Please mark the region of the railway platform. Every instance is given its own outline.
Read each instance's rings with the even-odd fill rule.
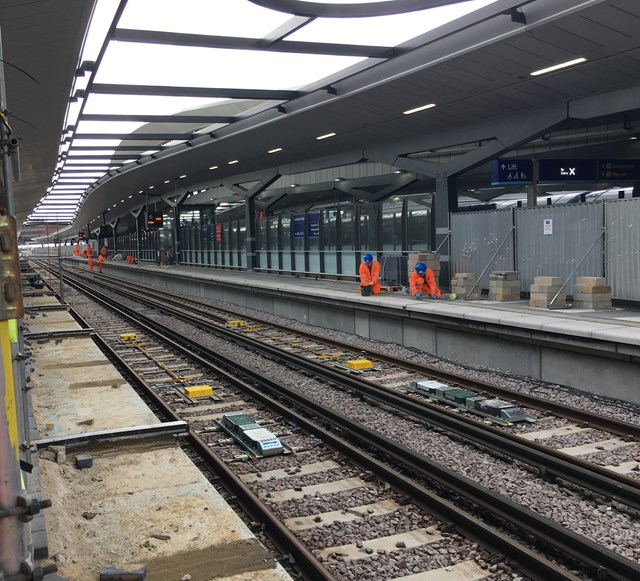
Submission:
[[[25,292],[24,336],[30,351],[31,369],[29,380],[33,445],[39,454],[29,488],[53,503],[31,526],[35,555],[43,563],[57,562],[58,573],[45,579],[97,579],[102,574],[113,574],[109,578],[144,578],[148,581],[167,579],[215,580],[228,579],[287,581],[289,576],[175,442],[182,429],[181,422],[161,423],[94,343],[91,330],[82,329],[52,293]],[[144,569],[145,577],[135,576]]]
[[[507,302],[455,300],[417,301],[404,292],[384,293],[378,296],[363,297],[358,294],[358,283],[223,269],[182,266],[132,265],[108,261],[103,271],[132,282],[197,296],[221,300],[309,324],[414,348],[457,362],[501,370],[637,403],[640,399],[637,385],[640,357],[640,309],[628,307],[605,310],[531,308],[526,300]],[[65,264],[87,268],[83,261],[69,258]]]

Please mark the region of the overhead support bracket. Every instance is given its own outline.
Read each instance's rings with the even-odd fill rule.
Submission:
[[[516,8],[511,8],[510,12],[509,13],[511,17],[511,21],[517,23],[525,25],[527,24],[526,17],[524,13],[520,11]]]

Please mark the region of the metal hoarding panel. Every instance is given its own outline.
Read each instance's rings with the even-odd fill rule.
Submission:
[[[488,289],[490,272],[498,270],[514,270],[513,236],[504,242],[512,228],[513,215],[511,210],[455,213],[451,215],[451,224],[452,238],[451,245],[453,270],[452,274],[468,272],[475,273],[478,278],[485,268],[487,268],[477,288]],[[500,252],[492,259],[497,250],[504,241]]]
[[[640,198],[625,200],[607,201],[605,205],[606,251],[606,274],[607,282],[612,288],[612,297],[630,300],[640,300]]]
[[[517,258],[517,268],[520,272],[521,287],[526,293],[536,276],[555,276],[560,278],[563,284],[571,276],[570,280],[565,288],[568,295],[572,294],[575,278],[579,276],[588,276],[599,277],[603,276],[603,266],[604,236],[602,236],[603,218],[603,207],[601,203],[582,203],[559,206],[541,206],[533,208],[519,208],[515,210]],[[580,262],[583,261],[573,276],[570,275]]]

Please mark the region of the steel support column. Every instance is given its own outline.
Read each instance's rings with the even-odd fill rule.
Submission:
[[[452,273],[452,269],[450,263],[450,212],[455,212],[458,207],[458,198],[456,180],[455,176],[451,177],[444,174],[436,178],[436,195],[434,201],[434,209],[433,213],[434,219],[433,251],[439,248],[440,258],[440,276],[439,285],[449,288]]]

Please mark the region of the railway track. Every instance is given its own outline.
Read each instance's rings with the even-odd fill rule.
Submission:
[[[576,421],[555,427],[545,425],[542,429],[523,433],[513,433],[493,423],[479,422],[473,417],[434,403],[433,399],[407,394],[407,387],[413,382],[427,378],[445,381],[450,385],[517,400],[517,394],[476,381],[451,374],[444,374],[429,367],[396,360],[378,353],[355,351],[348,345],[334,341],[328,342],[309,334],[239,318],[233,313],[213,308],[200,302],[153,290],[153,297],[142,298],[147,292],[144,287],[130,284],[122,294],[156,309],[186,318],[189,322],[209,332],[216,333],[256,350],[334,382],[343,382],[349,390],[400,410],[427,424],[452,433],[532,466],[547,478],[570,482],[640,510],[640,480],[631,476],[638,462],[627,462],[623,468],[602,466],[583,460],[572,452],[583,448],[595,450],[607,443],[615,447],[639,446],[640,426],[555,404],[550,406],[554,412]],[[589,445],[570,449],[549,447],[546,438],[568,433],[591,430],[590,426],[597,427],[597,439]],[[364,372],[347,368],[344,362],[364,360],[371,362],[371,368]],[[117,293],[118,286],[100,277],[99,282]],[[543,409],[544,400],[536,399],[537,409]]]
[[[632,568],[628,572],[614,570],[620,565],[615,564],[616,556],[606,553],[597,552],[598,546],[584,546],[584,539],[558,540],[566,531],[552,529],[563,529],[546,523],[534,516],[533,521],[537,521],[534,526],[531,521],[530,511],[521,512],[521,507],[507,503],[498,495],[489,493],[484,499],[480,499],[476,492],[471,492],[464,487],[477,488],[472,484],[464,483],[460,486],[459,481],[454,493],[468,499],[473,498],[472,502],[485,506],[485,510],[493,510],[501,519],[512,520],[515,514],[520,514],[515,520],[519,527],[523,526],[530,531],[537,528],[537,535],[553,542],[565,550],[567,554],[571,554],[579,558],[577,554],[582,550],[584,558],[588,552],[592,557],[586,557],[586,562],[602,572],[606,570],[614,578],[624,578],[627,573],[636,574],[637,568],[634,564],[625,563]],[[446,487],[451,490],[451,482],[455,481],[456,475],[434,464],[412,451],[402,447],[398,447],[392,442],[378,436],[373,432],[362,426],[356,426],[333,412],[314,407],[313,413],[326,419],[333,427],[344,426],[339,428],[353,437],[356,433],[358,437],[370,449],[378,448],[376,454],[385,456],[391,461],[406,467],[409,463],[414,474],[422,471],[422,479],[427,478],[432,481],[440,479],[439,486]],[[282,396],[291,399],[295,396],[289,391],[285,390]],[[420,498],[419,494],[415,491],[409,495],[413,498]],[[304,405],[308,406],[309,402],[304,403],[298,402],[300,406]],[[252,380],[259,381],[259,375]],[[270,389],[277,389],[277,386],[270,386]],[[539,532],[548,527],[542,534]],[[214,356],[209,352],[208,357]],[[139,312],[133,316],[140,316]],[[580,546],[579,551],[575,548]]]

